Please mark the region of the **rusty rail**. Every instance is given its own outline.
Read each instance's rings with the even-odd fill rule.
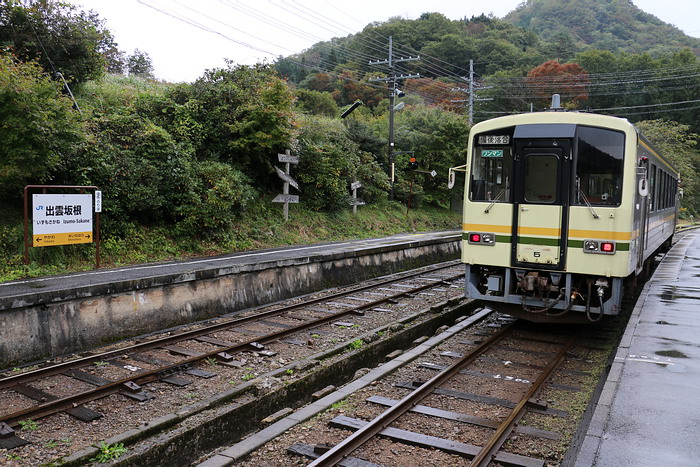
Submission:
[[[11,426],[17,426],[19,421],[29,418],[37,419],[122,391],[130,384],[143,385],[157,380],[164,376],[210,358],[227,358],[226,354],[233,354],[254,349],[260,344],[266,344],[309,329],[332,322],[343,316],[359,313],[395,299],[434,287],[440,283],[431,282],[365,303],[286,329],[230,346],[224,346],[209,352],[187,357],[178,362],[111,382],[74,395],[45,402],[23,410],[4,415],[0,422],[4,422]],[[13,385],[24,384],[42,378],[64,373],[72,369],[83,367],[97,361],[108,360],[117,356],[161,347],[214,332],[285,313],[300,308],[390,284],[456,266],[453,261],[448,264],[426,269],[400,278],[391,279],[324,297],[315,299],[223,323],[214,324],[201,329],[193,330],[116,350],[8,377],[0,380],[0,389],[12,389]],[[463,277],[461,273],[444,280],[452,280]]]
[[[512,331],[512,323],[501,329],[495,334],[484,341],[446,369],[442,371],[357,431],[311,463],[308,467],[325,467],[335,465],[380,432],[398,418],[419,403],[435,389],[450,379],[464,367],[472,362],[486,350],[502,340]]]

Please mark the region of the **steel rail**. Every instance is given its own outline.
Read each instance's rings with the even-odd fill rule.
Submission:
[[[220,357],[224,354],[233,354],[255,349],[257,344],[266,344],[306,330],[335,321],[340,317],[360,312],[391,300],[435,287],[437,283],[429,283],[390,295],[374,301],[366,303],[273,333],[230,346],[216,349],[212,351],[185,358],[178,362],[121,379],[66,397],[49,401],[12,413],[4,415],[0,422],[4,422],[13,427],[18,425],[19,421],[29,418],[36,420],[72,407],[84,404],[91,401],[117,393],[125,389],[127,383],[134,383],[138,385],[146,384],[157,380],[164,376],[185,368],[193,364],[207,359]],[[149,342],[149,348],[165,346],[173,341],[169,337],[161,340]],[[408,278],[448,268],[453,266],[444,266],[412,275]],[[62,373],[77,366],[67,366],[51,374]],[[122,355],[126,353],[125,348],[111,353]],[[444,280],[460,279],[463,274],[459,274]],[[184,339],[179,334],[178,342],[193,337],[189,335]],[[322,301],[331,300],[338,297],[325,297]],[[308,303],[293,305],[297,307],[308,306]],[[404,277],[390,282],[398,282],[408,277]],[[134,350],[144,350],[138,344]],[[374,284],[372,288],[380,286],[385,284]],[[315,299],[311,301],[317,304],[319,300]],[[12,385],[6,387],[12,390]],[[255,321],[250,318],[246,321]],[[20,383],[14,380],[15,385]]]
[[[10,376],[0,379],[0,390],[8,388],[19,383],[25,384],[38,379],[63,373],[68,370],[83,367],[93,362],[106,361],[129,352],[143,351],[198,337],[207,334],[289,312],[301,308],[361,292],[375,288],[455,266],[459,262],[451,261],[448,265],[443,264],[439,266],[425,269],[419,272],[409,274],[400,278],[389,279],[368,285],[295,304],[289,305],[248,316],[227,321],[140,343],[119,349],[92,355],[81,358]]]
[[[429,395],[433,390],[446,382],[459,372],[462,368],[475,360],[487,349],[505,338],[512,330],[513,323],[509,323],[495,334],[485,340],[450,366],[442,371],[381,414],[308,465],[308,467],[325,467],[334,466],[370,439],[375,436]]]
[[[521,419],[525,412],[526,405],[531,398],[540,390],[542,386],[552,373],[559,365],[566,354],[578,341],[579,336],[577,335],[569,339],[539,376],[519,402],[512,410],[508,417],[504,420],[489,440],[472,460],[470,466],[486,467],[503,444],[513,429],[516,423]]]

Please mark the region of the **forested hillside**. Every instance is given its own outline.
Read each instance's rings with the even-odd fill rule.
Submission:
[[[498,115],[544,108],[553,92],[562,93],[568,108],[594,111],[627,117],[634,121],[659,118],[681,121],[700,132],[700,113],[696,97],[700,82],[698,56],[700,40],[686,36],[677,29],[638,9],[628,0],[588,0],[577,2],[558,0],[530,0],[503,19],[483,16],[453,21],[438,13],[426,13],[414,21],[397,17],[369,25],[358,34],[317,44],[300,54],[279,59],[276,65],[281,74],[303,89],[330,92],[339,105],[348,105],[357,97],[372,107],[386,94],[385,87],[371,80],[392,75],[420,75],[419,79],[401,79],[398,84],[426,102],[453,111],[464,111],[466,95],[472,62],[476,97],[493,100],[475,102],[474,113],[477,121]],[[393,70],[369,63],[388,59],[390,36],[393,40],[394,56],[420,56],[421,60],[398,63]],[[581,65],[577,75],[566,69],[566,64]],[[558,65],[536,69],[550,60]]]
[[[23,233],[21,223],[22,187],[28,184],[98,185],[104,196],[103,229],[105,255],[122,258],[136,252],[131,261],[150,259],[141,249],[162,249],[170,255],[229,251],[276,244],[290,238],[272,199],[281,191],[277,155],[287,150],[300,159],[291,172],[298,182],[300,201],[291,211],[305,217],[294,226],[295,233],[324,232],[315,238],[333,239],[333,222],[339,222],[350,235],[362,235],[357,229],[386,233],[373,216],[363,221],[348,220],[350,185],[359,180],[366,212],[399,213],[408,221],[404,226],[389,216],[393,228],[414,229],[408,208],[431,208],[430,219],[446,219],[445,223],[423,223],[433,228],[460,223],[448,207],[462,193],[459,185],[451,192],[446,185],[447,168],[464,164],[471,121],[545,108],[552,93],[561,93],[566,108],[619,115],[636,122],[682,168],[684,184],[683,216],[700,215],[697,136],[700,131],[700,62],[694,52],[697,40],[658,33],[664,26],[623,0],[572,2],[561,0],[530,0],[504,20],[483,16],[453,21],[438,13],[426,13],[414,20],[395,18],[370,24],[356,34],[319,43],[302,53],[278,59],[274,64],[235,65],[209,70],[193,83],[174,84],[155,81],[146,51],[125,56],[99,16],[56,2],[1,3],[0,8],[0,193],[0,255],[4,260],[0,275],[20,271]],[[576,21],[577,29],[565,41],[556,30],[549,35],[536,29],[544,14],[575,19],[578,5],[596,4],[595,21]],[[33,249],[34,259],[50,264],[91,258],[87,249]],[[637,33],[652,36],[655,46],[647,50],[629,49],[624,41],[638,42]],[[357,101],[363,103],[344,119],[339,115]],[[585,41],[603,34],[611,45]],[[393,190],[389,180],[392,159],[395,164]],[[390,49],[394,67],[387,66]],[[408,162],[413,154],[418,170]]]
[[[586,47],[614,52],[639,53],[646,53],[654,56],[690,47],[696,54],[700,53],[700,39],[689,37],[677,28],[665,23],[654,16],[643,11],[633,4],[631,0],[581,0],[566,2],[559,0],[527,0],[503,19],[509,23],[536,32],[544,41],[558,41],[571,46],[572,55],[581,49]],[[668,8],[674,8],[671,3]]]

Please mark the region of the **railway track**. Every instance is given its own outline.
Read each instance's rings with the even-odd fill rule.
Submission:
[[[410,411],[436,390],[450,381],[461,377],[460,373],[476,360],[486,355],[497,344],[512,334],[512,324],[509,324],[473,348],[451,365],[423,384],[401,400],[397,402],[379,416],[364,425],[351,436],[341,442],[311,463],[308,467],[317,467],[332,466],[337,464],[372,438],[379,435],[400,417]],[[530,462],[511,455],[499,455],[498,451],[523,415],[527,404],[538,405],[532,398],[538,394],[549,377],[577,340],[573,337],[561,345],[559,350],[551,355],[550,361],[537,378],[521,396],[506,418],[498,426],[487,442],[473,455],[470,465],[477,466],[486,466],[492,460],[513,465],[519,461],[518,465],[534,465],[536,461]],[[466,457],[472,453],[465,452]]]
[[[496,314],[479,324],[468,328],[405,368],[350,397],[341,408],[334,409],[299,429],[271,442],[254,453],[243,465],[300,465],[301,455],[313,466],[348,465],[364,466],[435,465],[484,465],[542,466],[553,461],[546,455],[560,446],[567,430],[575,429],[579,413],[573,414],[568,405],[586,393],[585,382],[597,381],[596,363],[605,359],[606,352],[582,340],[580,334],[553,328],[547,331]],[[314,443],[308,443],[308,433],[313,433]],[[551,396],[556,391],[564,392],[564,396]]]
[[[416,298],[427,300],[459,296],[463,272],[456,261],[398,276],[315,298],[308,297],[288,305],[269,307],[227,320],[164,336],[158,336],[115,349],[16,374],[11,373],[0,380],[0,448],[17,448],[27,442],[13,431],[29,421],[33,423],[56,414],[63,413],[84,423],[94,423],[104,415],[89,404],[114,395],[147,404],[159,391],[148,390],[153,385],[169,385],[173,387],[187,387],[195,378],[210,379],[219,373],[236,374],[245,381],[257,375],[247,355],[271,359],[283,354],[291,347],[298,350],[340,330],[349,335],[363,327],[357,321],[372,316],[389,321],[397,319],[392,314]],[[283,360],[290,365],[295,362],[292,356]]]

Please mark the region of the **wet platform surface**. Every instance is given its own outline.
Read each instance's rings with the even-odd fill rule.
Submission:
[[[658,267],[652,279],[646,284],[627,327],[582,446],[574,462],[576,466],[681,466],[700,465],[700,232],[692,231],[677,242]]]

